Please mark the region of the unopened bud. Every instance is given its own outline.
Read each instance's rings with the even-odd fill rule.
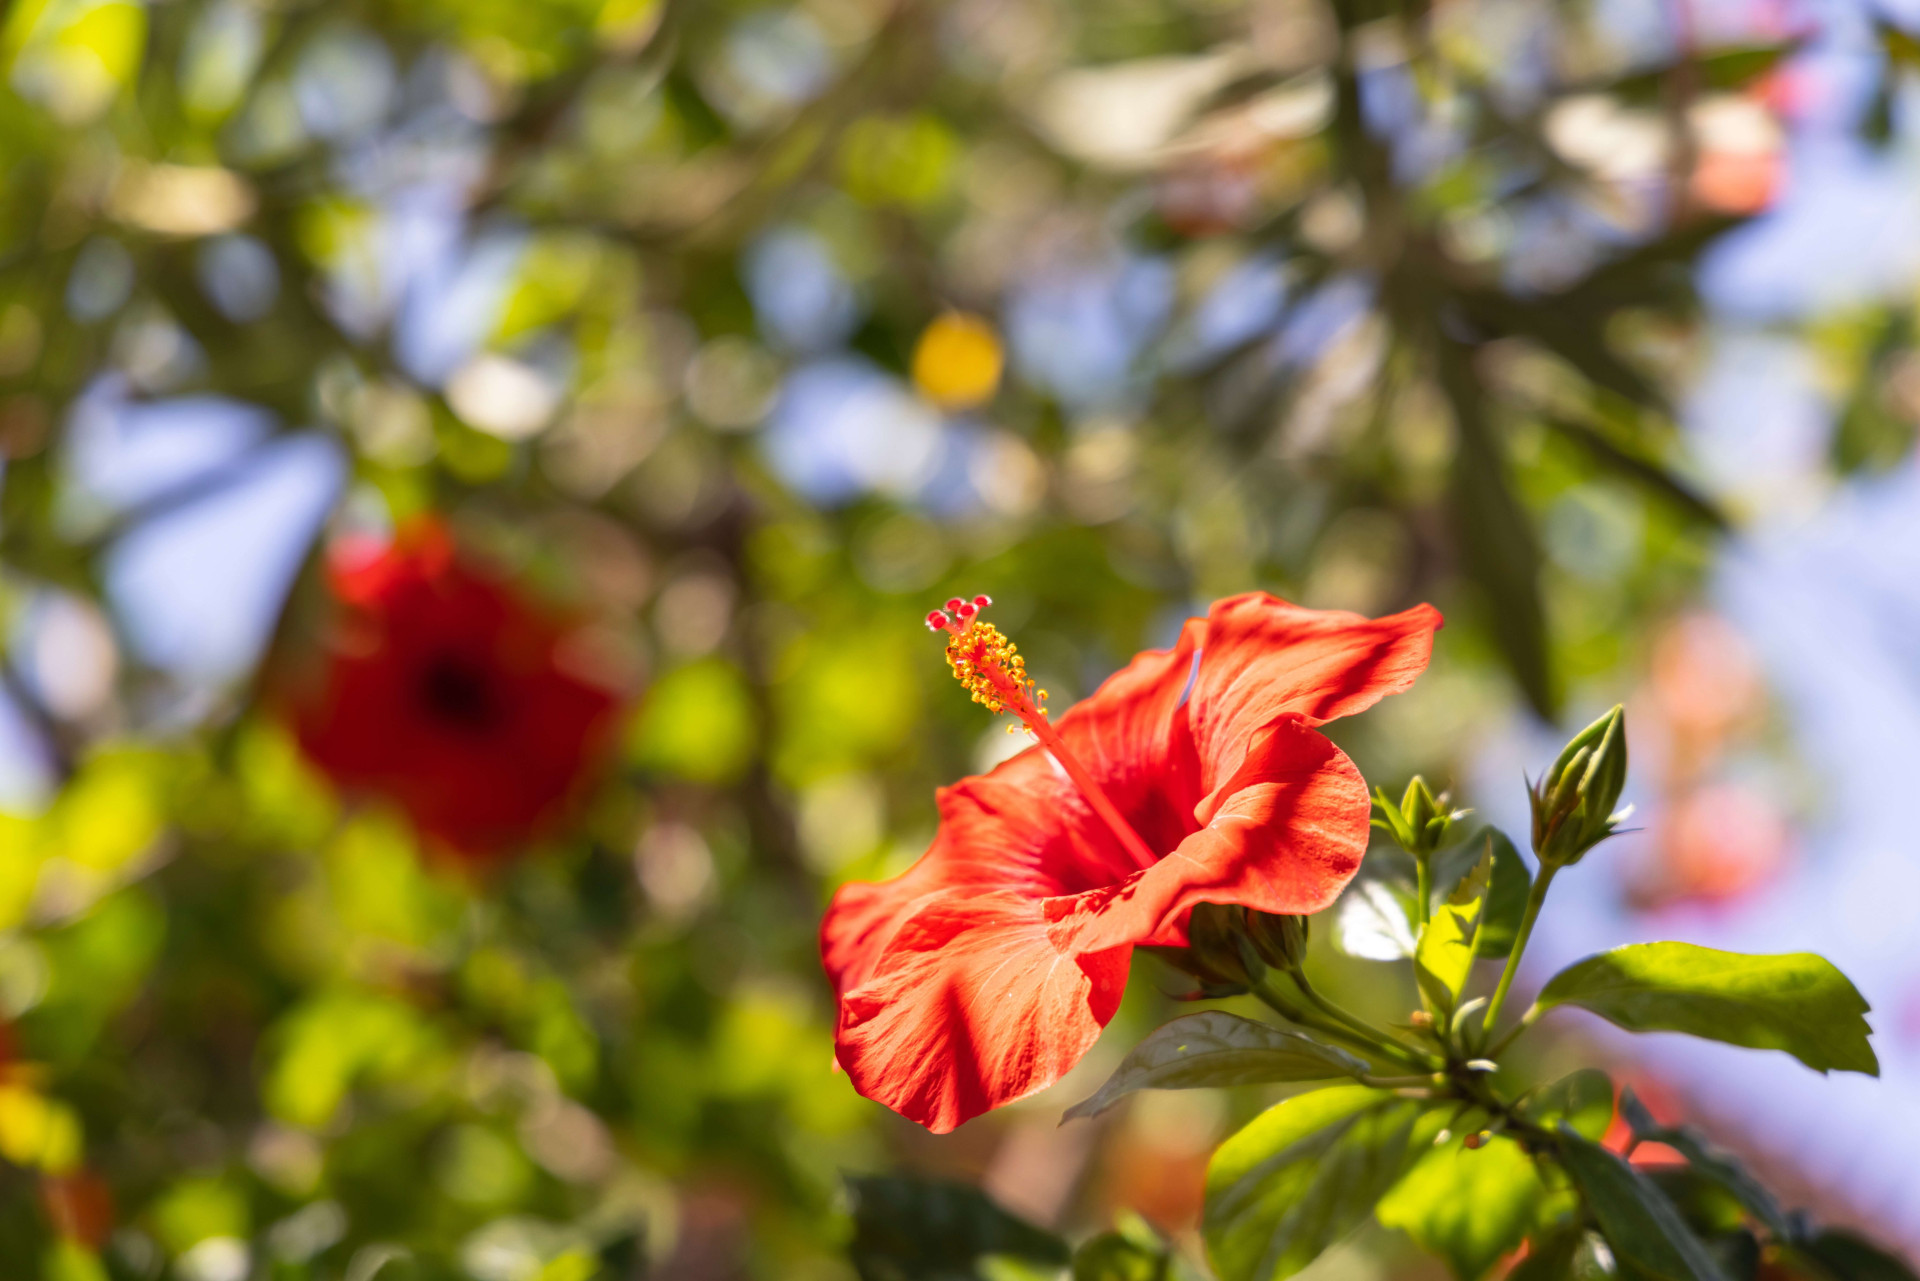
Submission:
[[[1616,707],[1575,736],[1531,792],[1533,848],[1543,863],[1562,867],[1578,861],[1589,849],[1612,834],[1622,816],[1614,811],[1625,784],[1628,759],[1623,707]]]
[[[1452,811],[1448,806],[1448,793],[1434,794],[1421,776],[1416,775],[1410,781],[1399,803],[1392,802],[1384,789],[1376,790],[1374,805],[1380,816],[1373,823],[1389,833],[1400,846],[1419,860],[1427,860],[1444,844],[1449,830],[1455,820],[1464,816],[1465,811]]]
[[[1413,1011],[1409,1016],[1409,1024],[1416,1029],[1424,1031],[1431,1029],[1434,1025],[1433,1015],[1426,1010],[1422,1009]]]
[[[1468,1150],[1477,1150],[1483,1147],[1490,1141],[1491,1137],[1485,1130],[1467,1134],[1463,1140],[1464,1147]]]
[[[1188,946],[1184,949],[1172,949],[1167,959],[1199,980],[1205,992],[1223,994],[1247,990],[1252,981],[1241,947],[1244,913],[1241,907],[1202,903],[1191,909],[1188,926]]]
[[[1308,943],[1308,922],[1305,916],[1286,914],[1272,914],[1252,909],[1244,909],[1245,930],[1256,954],[1268,965],[1278,970],[1289,971],[1296,969],[1304,960]]]

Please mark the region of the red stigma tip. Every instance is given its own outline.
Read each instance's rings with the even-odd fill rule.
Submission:
[[[934,610],[927,615],[925,621],[929,629],[938,632],[948,627],[950,621],[947,615],[939,610]]]
[[[992,604],[991,598],[984,594],[976,596],[971,603],[976,611],[983,610]]]
[[[955,598],[950,598],[945,604],[946,611],[953,613],[960,613],[965,603],[961,598]]]
[[[977,608],[969,603],[962,603],[957,610],[958,615],[964,620],[972,620],[978,612]]]

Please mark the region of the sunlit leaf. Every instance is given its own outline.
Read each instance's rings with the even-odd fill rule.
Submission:
[[[1278,1281],[1301,1270],[1360,1223],[1380,1199],[1429,1148],[1447,1113],[1430,1104],[1359,1086],[1341,1086],[1301,1095],[1274,1106],[1221,1145],[1209,1164],[1203,1230],[1211,1261],[1223,1281]]]
[[[1420,938],[1415,958],[1416,974],[1422,991],[1438,1013],[1450,1014],[1472,969],[1475,952],[1474,938],[1493,864],[1490,848],[1433,911]]]
[[[1542,1009],[1570,1003],[1585,1008],[1631,1031],[1676,1031],[1742,1046],[1783,1050],[1817,1071],[1842,1070],[1877,1075],[1880,1067],[1868,1039],[1870,1031],[1864,1017],[1870,1007],[1841,972],[1821,957],[1806,953],[1760,956],[1723,952],[1675,942],[1629,945],[1581,961],[1553,978],[1537,1000]]]
[[[1474,1151],[1455,1139],[1427,1154],[1379,1204],[1375,1213],[1382,1225],[1406,1231],[1422,1249],[1443,1259],[1459,1281],[1478,1281],[1502,1258],[1513,1252],[1538,1224],[1550,1196],[1533,1159],[1511,1138],[1498,1136]]]

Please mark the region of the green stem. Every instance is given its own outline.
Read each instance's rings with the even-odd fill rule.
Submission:
[[[1425,1064],[1412,1060],[1397,1047],[1363,1025],[1352,1029],[1308,1009],[1303,1009],[1274,985],[1278,972],[1269,970],[1251,984],[1252,992],[1283,1017],[1294,1023],[1321,1033],[1363,1054],[1376,1058],[1390,1058],[1405,1066],[1424,1068]]]
[[[1481,1023],[1481,1036],[1483,1040],[1492,1033],[1507,996],[1515,979],[1521,960],[1552,880],[1558,869],[1557,864],[1543,863],[1540,873],[1530,890],[1524,913],[1500,979],[1487,1007]],[[1512,1039],[1510,1035],[1499,1043],[1503,1047]]]
[[[1511,1043],[1535,1023],[1543,1012],[1537,1005],[1530,1008],[1514,1026],[1485,1052],[1485,1057],[1497,1059]]]
[[[1432,894],[1431,857],[1415,854],[1417,872],[1417,895],[1415,929],[1416,935],[1428,925],[1430,918],[1430,907]]]
[[[1296,968],[1288,974],[1302,994],[1322,1015],[1351,1030],[1351,1034],[1364,1038],[1376,1046],[1376,1052],[1418,1069],[1427,1069],[1436,1065],[1437,1060],[1413,1047],[1405,1045],[1321,995],[1311,984],[1303,970]]]

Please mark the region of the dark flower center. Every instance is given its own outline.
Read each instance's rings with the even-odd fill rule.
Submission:
[[[432,656],[420,671],[417,688],[418,697],[430,716],[452,729],[474,732],[491,728],[499,719],[500,707],[487,672],[483,666],[463,655],[443,652]]]

